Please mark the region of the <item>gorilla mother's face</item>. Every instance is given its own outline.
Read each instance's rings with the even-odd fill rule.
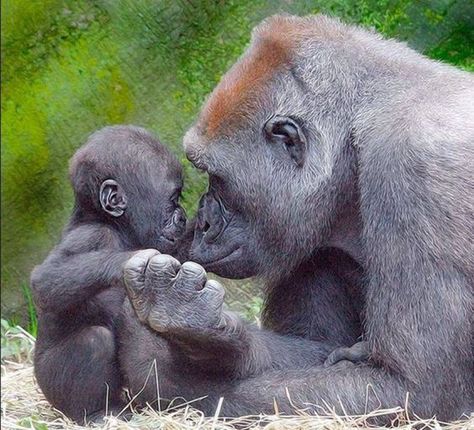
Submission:
[[[201,201],[195,234],[190,257],[209,270],[226,277],[239,278],[251,275],[274,276],[284,275],[298,265],[318,247],[324,246],[328,241],[334,219],[348,200],[353,198],[353,172],[351,156],[347,149],[348,123],[346,111],[339,106],[347,106],[347,101],[340,99],[350,93],[339,88],[334,81],[339,75],[332,74],[332,85],[323,85],[306,79],[315,73],[316,79],[325,80],[326,66],[320,70],[306,70],[301,62],[305,60],[294,53],[291,38],[281,37],[281,29],[264,27],[254,37],[251,47],[223,78],[206,103],[196,124],[189,130],[184,139],[184,146],[188,158],[195,166],[209,173],[209,190]]]

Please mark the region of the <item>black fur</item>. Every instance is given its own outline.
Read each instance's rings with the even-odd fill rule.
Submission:
[[[196,125],[187,133],[184,144],[189,159],[210,175],[210,190],[203,204],[204,221],[198,222],[191,256],[215,272],[237,277],[258,274],[265,280],[266,301],[261,330],[222,310],[223,325],[216,324],[219,299],[212,298],[212,324],[193,331],[196,322],[208,322],[210,306],[180,312],[179,308],[167,309],[164,316],[148,291],[158,287],[171,303],[180,303],[172,272],[153,267],[141,270],[142,280],[130,284],[147,305],[148,328],[138,328],[124,338],[122,359],[127,360],[126,380],[134,393],[141,389],[151,364],[156,357],[162,397],[205,398],[193,404],[213,415],[219,398],[224,397],[221,413],[226,416],[272,413],[276,403],[280,412],[293,412],[295,407],[314,409],[327,405],[340,413],[361,414],[376,408],[406,407],[418,416],[451,420],[474,410],[473,310],[474,306],[474,128],[474,82],[471,75],[427,59],[395,41],[387,41],[373,33],[321,16],[305,18],[273,17],[255,29],[252,45],[212,94]],[[359,364],[344,362],[328,367],[322,365],[332,348],[353,345],[361,334],[368,345],[369,360]],[[296,126],[280,128],[269,138],[265,125],[271,117],[290,118]],[[156,386],[150,379],[142,394],[141,401],[157,400]],[[189,292],[199,283],[194,276],[179,286]],[[179,317],[177,326],[165,322],[172,316]],[[163,267],[170,267],[173,262],[162,260]],[[151,329],[160,331],[161,340]]]
[[[59,243],[42,264],[34,269],[30,280],[39,319],[38,336],[35,351],[35,373],[39,384],[47,399],[57,408],[73,419],[81,422],[101,417],[107,409],[117,413],[124,404],[121,391],[122,379],[117,357],[117,334],[125,293],[123,285],[123,264],[134,254],[134,250],[150,247],[176,255],[178,251],[177,241],[168,240],[170,236],[177,238],[183,231],[185,224],[184,214],[177,202],[182,185],[181,168],[175,157],[145,130],[129,126],[106,127],[92,135],[71,161],[71,180],[76,199],[74,211]],[[180,252],[185,252],[185,246],[180,246]]]

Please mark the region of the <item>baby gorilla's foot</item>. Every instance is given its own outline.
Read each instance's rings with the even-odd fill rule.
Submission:
[[[217,281],[207,280],[207,274],[201,266],[192,262],[187,262],[181,265],[178,260],[168,255],[161,254],[155,250],[145,250],[137,252],[126,264],[124,270],[125,285],[132,304],[140,321],[158,332],[165,333],[185,329],[217,329],[225,325],[222,309],[224,301],[224,289]]]
[[[355,363],[367,360],[370,355],[370,351],[368,343],[369,342],[363,341],[355,343],[352,347],[343,347],[335,349],[327,358],[324,364],[325,368],[336,363],[343,360],[347,360]]]

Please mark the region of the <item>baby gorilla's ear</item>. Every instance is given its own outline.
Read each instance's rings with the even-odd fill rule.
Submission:
[[[123,189],[114,179],[109,179],[104,181],[101,185],[99,193],[99,199],[103,210],[109,214],[114,217],[120,217],[125,211],[127,207],[127,198]]]

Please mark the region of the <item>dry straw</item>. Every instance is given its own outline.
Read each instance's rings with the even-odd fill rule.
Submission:
[[[267,416],[252,416],[229,420],[219,417],[220,402],[214,417],[205,417],[189,404],[177,410],[157,412],[150,409],[133,415],[132,419],[126,422],[116,417],[107,417],[103,425],[93,427],[99,429],[150,430],[162,429],[169,430],[188,429],[219,430],[250,429],[283,430],[311,429],[318,430],[371,429],[378,429],[368,424],[368,420],[374,416],[389,414],[398,416],[397,427],[404,430],[415,429],[474,430],[474,416],[466,420],[450,423],[441,423],[435,419],[414,421],[407,419],[402,409],[380,410],[364,416],[340,416],[329,412],[323,415],[310,415],[300,411],[291,416],[282,416],[278,414]],[[27,347],[19,360],[12,361],[4,360],[2,364],[1,404],[2,410],[1,429],[33,429],[37,430],[56,429],[83,429],[87,427],[76,425],[48,404],[35,382],[31,360],[31,353],[35,340],[27,333],[16,327],[15,332],[9,336],[20,337]]]

